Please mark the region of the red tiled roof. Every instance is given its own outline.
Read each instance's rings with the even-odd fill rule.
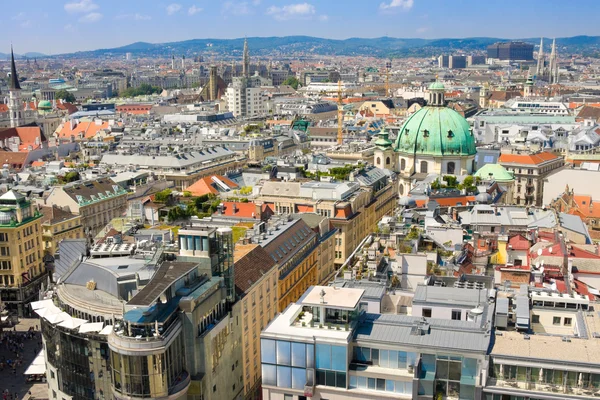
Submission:
[[[310,213],[314,212],[314,207],[309,205],[297,205],[297,211],[300,213]]]
[[[256,207],[255,203],[251,202],[246,203],[238,202],[222,202],[223,208],[223,215],[228,216],[235,216],[245,218],[257,218],[256,214]],[[220,214],[218,210],[215,215]],[[233,209],[235,205],[235,210]]]
[[[596,296],[589,291],[589,288],[587,284],[576,279],[574,279],[573,282],[575,291],[579,294],[584,296],[588,296],[591,302],[596,300]]]
[[[430,198],[429,201],[435,201],[442,207],[456,206],[459,202],[462,205],[466,205],[468,201],[469,202],[474,202],[475,200],[475,196],[460,196],[456,197],[434,198]]]
[[[25,162],[29,154],[28,152],[18,152],[0,151],[0,164],[8,164],[10,167],[19,169],[23,168]]]
[[[238,189],[239,187],[236,183],[227,178],[220,175],[212,175],[201,178],[193,184],[184,190],[190,192],[194,196],[202,196],[206,194],[218,194],[219,192],[216,187],[215,183],[212,179],[212,177],[215,177],[227,185],[231,189]]]
[[[85,139],[93,138],[100,130],[110,129],[109,121],[102,121],[102,123],[96,123],[96,121],[86,121],[77,123],[74,128],[71,128],[72,124],[71,122],[65,122],[57,129],[56,133],[59,137],[64,138],[69,138],[72,136],[78,137],[82,133]],[[123,123],[118,123],[116,124],[120,125]]]
[[[511,247],[514,250],[528,250],[530,247],[530,242],[526,238],[521,235],[517,235],[512,237],[511,237],[508,242],[508,243]]]
[[[499,164],[506,163],[522,164],[533,165],[538,165],[548,161],[555,160],[561,157],[549,152],[541,152],[536,154],[513,154],[505,153],[501,154],[498,160]]]

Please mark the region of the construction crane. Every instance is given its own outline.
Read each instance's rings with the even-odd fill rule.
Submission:
[[[338,80],[338,122],[337,143],[340,145],[344,144],[343,143],[343,105],[341,80]]]

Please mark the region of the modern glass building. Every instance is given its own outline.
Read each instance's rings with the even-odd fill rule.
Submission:
[[[309,397],[316,399],[348,399],[417,398],[430,399],[437,398],[480,399],[488,364],[487,353],[490,342],[490,320],[487,303],[482,306],[483,313],[475,312],[466,320],[449,320],[401,315],[386,315],[365,313],[360,305],[365,290],[316,286],[309,289],[297,303],[291,305],[265,328],[261,336],[261,351],[263,399],[303,400]]]

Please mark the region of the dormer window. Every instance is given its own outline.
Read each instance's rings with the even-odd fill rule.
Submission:
[[[429,137],[429,132],[426,128],[423,132],[423,137],[425,137],[425,138]]]
[[[448,136],[446,137],[450,138],[454,137],[454,132],[453,134],[452,130],[448,130]]]

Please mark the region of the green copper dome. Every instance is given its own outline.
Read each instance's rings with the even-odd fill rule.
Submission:
[[[426,106],[413,114],[403,125],[396,140],[394,147],[396,151],[418,155],[432,155],[436,156],[449,155],[456,155],[463,156],[476,154],[475,140],[471,132],[471,128],[463,116],[451,109],[438,106]]]
[[[486,164],[480,168],[474,175],[484,180],[493,180],[499,182],[507,182],[514,181],[514,176],[501,165],[499,164]]]
[[[37,108],[43,110],[47,110],[52,109],[52,104],[50,101],[46,100],[43,100],[39,102]]]
[[[445,87],[442,82],[436,81],[430,84],[432,85],[429,86],[429,90],[445,90]]]

